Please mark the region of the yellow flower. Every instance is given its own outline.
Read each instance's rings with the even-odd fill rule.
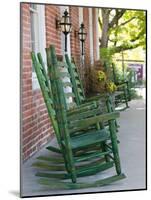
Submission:
[[[98,80],[101,81],[105,81],[106,80],[106,76],[104,72],[100,70],[99,72],[98,70]]]
[[[117,86],[111,81],[107,82],[106,85],[107,91],[112,93],[113,92],[117,90]]]

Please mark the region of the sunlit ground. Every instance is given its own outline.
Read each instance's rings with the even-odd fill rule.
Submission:
[[[141,96],[142,96],[143,99],[145,99],[146,93],[146,88],[142,87],[140,88],[135,88],[135,90],[136,90],[138,95]]]

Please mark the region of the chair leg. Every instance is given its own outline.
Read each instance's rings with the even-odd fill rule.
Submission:
[[[106,142],[103,142],[101,145],[101,147],[103,151],[107,151],[108,149],[106,146]],[[110,157],[107,155],[103,156],[105,157],[105,161],[107,162],[110,162]]]
[[[63,155],[65,162],[65,167],[68,173],[70,173],[70,167],[68,163],[68,160],[65,154]]]
[[[109,113],[112,112],[116,111],[115,110],[113,106],[112,100],[111,97],[109,97],[106,102],[107,109]],[[116,129],[114,130],[118,131],[118,124],[116,119],[114,120],[115,126]]]
[[[128,105],[128,101],[126,89],[124,86],[124,95],[126,107],[126,108],[130,107]]]
[[[117,137],[115,131],[115,124],[113,120],[110,120],[109,123],[110,132],[111,140],[112,147],[114,158],[116,171],[118,175],[121,174],[121,167],[119,154],[118,149]]]
[[[128,97],[128,101],[131,101],[131,96],[129,83],[127,81],[127,91]]]
[[[100,145],[102,150],[105,151],[107,151],[106,142],[102,142],[104,143],[100,143],[102,144]],[[110,161],[110,157],[107,155],[103,156],[105,157],[105,161],[108,162]],[[104,124],[102,123],[100,123],[100,127],[103,129],[104,128]]]
[[[67,170],[71,177],[73,183],[76,183],[76,171],[73,159],[73,157],[71,149],[67,148],[68,150],[67,151],[69,152],[65,152],[66,154],[65,158],[66,156],[66,161],[67,165],[65,166],[67,166]]]
[[[76,183],[76,176],[75,169],[72,169],[71,178],[73,183]]]

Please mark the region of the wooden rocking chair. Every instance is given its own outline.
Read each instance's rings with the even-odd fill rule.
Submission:
[[[128,81],[124,80],[126,81],[120,81],[122,82],[117,81],[117,76],[115,70],[115,66],[113,62],[112,64],[112,68],[113,78],[112,78],[114,83],[115,83],[117,87],[117,91],[115,93],[115,104],[117,108],[119,105],[120,104],[125,104],[125,107],[122,109],[120,110],[124,110],[128,108],[129,108],[128,102],[129,100],[130,102],[131,98],[130,92],[129,85]]]
[[[75,95],[75,99],[77,103],[77,105],[85,105],[85,103],[91,103],[92,101],[96,101],[97,104],[100,105],[100,115],[101,113],[114,112],[115,110],[113,105],[113,101],[111,95],[107,93],[103,94],[100,94],[96,96],[91,96],[93,97],[86,98],[84,91],[83,85],[78,72],[77,68],[75,64],[75,62],[70,60],[68,54],[65,54],[65,59],[68,66],[68,71],[70,75],[71,79],[71,82],[73,87],[73,91]],[[116,119],[115,122],[116,129],[118,132],[118,130],[119,124],[118,126]]]
[[[99,186],[121,179],[125,177],[121,172],[118,150],[116,135],[113,120],[120,115],[116,112],[110,114],[98,115],[92,117],[93,109],[89,110],[91,113],[90,117],[84,118],[83,119],[75,117],[71,119],[72,114],[75,114],[78,110],[79,114],[87,115],[86,114],[85,110],[81,112],[77,108],[77,111],[72,113],[69,114],[65,106],[65,101],[62,81],[59,75],[58,64],[57,60],[55,55],[54,48],[51,49],[51,54],[53,66],[51,73],[52,79],[54,83],[50,89],[48,78],[46,78],[45,70],[37,59],[34,53],[32,53],[32,59],[42,92],[46,105],[48,112],[50,118],[55,131],[56,138],[60,147],[60,152],[63,158],[58,160],[53,158],[44,157],[39,160],[44,160],[49,162],[52,161],[58,162],[56,166],[43,163],[45,164],[40,163],[39,166],[36,162],[33,166],[48,170],[57,171],[61,171],[63,172],[58,174],[53,172],[54,173],[40,172],[36,176],[47,177],[40,180],[40,183],[48,185],[52,188],[58,187],[69,188],[79,188]],[[113,165],[113,163],[115,164],[117,175],[112,176],[105,179],[96,181],[93,183],[74,183],[77,181],[77,177],[91,175],[97,173],[98,171],[102,171],[103,165],[105,170],[109,165]],[[88,131],[88,127],[95,125],[100,122],[108,121],[109,119],[110,133],[104,129],[97,129],[92,131]],[[83,164],[83,162],[87,161],[104,156],[104,155],[108,155],[113,160],[103,163],[98,160],[90,163]],[[96,151],[96,146],[102,142],[111,140],[111,145],[106,145],[106,150],[99,149],[99,151]],[[71,179],[73,183],[59,181],[55,185],[53,179],[51,182],[48,178]],[[74,133],[82,131],[83,133],[86,128],[85,134],[81,134],[71,137],[70,133]],[[73,152],[82,152],[79,157]],[[53,93],[53,99],[51,96]]]

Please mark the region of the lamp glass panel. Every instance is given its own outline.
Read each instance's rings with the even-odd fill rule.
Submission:
[[[70,17],[68,16],[66,16],[65,21],[65,23],[70,23]]]
[[[82,36],[80,32],[79,33],[79,39],[82,40]]]
[[[65,27],[63,23],[61,26],[62,33],[63,32],[65,32]]]
[[[62,16],[61,21],[61,23],[65,23],[65,16]]]
[[[66,32],[70,32],[70,24],[66,24],[65,26],[65,30]]]
[[[87,39],[86,38],[86,33],[83,33],[83,40]]]

